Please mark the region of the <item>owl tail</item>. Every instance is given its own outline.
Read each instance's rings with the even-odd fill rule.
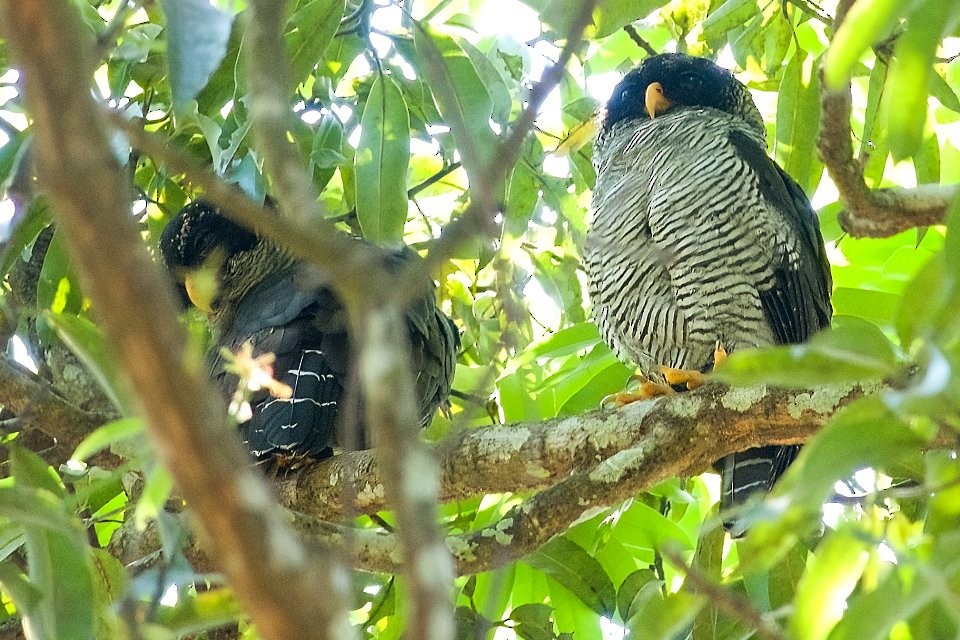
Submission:
[[[755,496],[761,497],[769,491],[777,480],[796,457],[800,447],[794,446],[767,446],[751,449],[727,456],[717,463],[721,476],[721,514],[724,518],[724,526],[733,537],[742,537],[746,532],[745,526],[736,515],[729,516],[725,514],[735,507],[739,507]]]

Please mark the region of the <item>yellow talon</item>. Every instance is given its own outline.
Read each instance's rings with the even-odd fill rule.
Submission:
[[[619,408],[632,403],[651,399],[675,393],[674,389],[667,385],[649,380],[641,375],[632,377],[628,385],[631,389],[606,396],[601,402],[601,406],[605,408]]]

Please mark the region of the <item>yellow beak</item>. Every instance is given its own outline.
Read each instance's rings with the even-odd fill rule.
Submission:
[[[651,119],[662,113],[671,107],[673,103],[665,97],[662,85],[658,82],[654,82],[647,86],[645,94],[645,107],[648,114]]]
[[[215,274],[209,270],[205,269],[200,269],[186,274],[184,278],[184,284],[188,295],[191,301],[197,308],[206,313],[212,313],[212,304],[216,297],[218,288]]]

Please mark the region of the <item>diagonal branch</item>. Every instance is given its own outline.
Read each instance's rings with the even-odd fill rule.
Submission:
[[[389,297],[378,295],[377,290],[393,280],[380,268],[353,274],[349,287],[337,287],[350,316],[352,343],[358,353],[358,369],[363,391],[365,422],[372,432],[388,484],[387,494],[397,514],[404,561],[402,569],[410,591],[407,635],[426,640],[441,640],[453,636],[455,625],[450,589],[453,577],[452,561],[437,525],[437,476],[434,462],[419,440],[413,379],[409,364],[409,340],[400,311],[389,306]],[[257,55],[249,56],[251,87],[251,115],[255,132],[286,217],[293,218],[316,207],[317,196],[302,158],[288,135],[294,119],[286,99],[288,63],[282,38],[285,0],[252,0],[248,36]],[[371,285],[358,288],[356,274],[363,273],[362,281]]]
[[[288,639],[347,637],[350,627],[340,598],[342,579],[330,571],[323,555],[309,551],[284,521],[257,472],[250,468],[237,438],[223,438],[224,410],[202,367],[190,366],[185,351],[185,337],[177,324],[173,293],[146,251],[131,213],[128,183],[112,152],[104,112],[93,98],[91,53],[94,45],[75,4],[67,0],[5,0],[0,3],[0,23],[23,79],[23,92],[33,120],[38,177],[49,194],[70,254],[108,339],[108,344],[134,388],[157,451],[204,527],[222,567],[240,599],[265,637]]]
[[[475,237],[494,235],[496,228],[494,218],[501,204],[497,198],[520,155],[524,140],[531,129],[543,103],[562,78],[569,60],[582,44],[585,30],[591,22],[593,10],[599,0],[586,0],[581,2],[567,34],[566,42],[557,61],[545,70],[540,80],[531,90],[527,105],[498,143],[488,165],[471,177],[470,192],[470,203],[462,216],[447,226],[440,237],[432,246],[423,265],[413,265],[407,268],[403,281],[406,286],[397,288],[393,296],[401,303],[412,299],[419,293],[417,284],[424,279],[418,270],[433,273],[461,247]]]

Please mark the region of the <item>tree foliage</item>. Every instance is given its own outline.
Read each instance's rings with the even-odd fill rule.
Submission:
[[[955,453],[960,425],[960,206],[950,204],[960,178],[960,7],[956,2],[692,0],[415,0],[376,3],[370,0],[160,0],[2,0],[0,171],[10,223],[0,251],[0,330],[8,355],[0,365],[0,407],[6,456],[0,490],[0,623],[11,638],[22,625],[29,638],[341,637],[349,623],[356,637],[495,638],[944,638],[958,635],[960,468]],[[833,267],[835,326],[804,345],[732,354],[707,388],[620,411],[596,410],[633,373],[602,342],[590,320],[579,259],[592,189],[591,124],[618,78],[648,54],[676,50],[717,58],[751,88],[767,123],[771,153],[814,200]],[[241,468],[229,420],[201,380],[208,330],[198,313],[174,318],[168,290],[130,288],[162,281],[153,257],[162,227],[186,202],[201,195],[326,269],[350,308],[364,357],[375,359],[390,349],[389,331],[378,329],[403,302],[407,281],[371,270],[343,234],[355,233],[381,244],[407,243],[428,257],[441,303],[463,333],[451,409],[423,432],[440,472],[390,407],[394,378],[357,377],[386,413],[378,441],[398,444],[388,452],[347,454],[271,481],[285,512]],[[716,517],[717,481],[707,465],[742,444],[801,441],[819,428],[772,496],[742,514],[753,524],[747,537],[731,544]],[[270,218],[256,204],[276,196],[284,215]],[[133,212],[136,252],[121,242]],[[423,496],[403,495],[420,477]]]

